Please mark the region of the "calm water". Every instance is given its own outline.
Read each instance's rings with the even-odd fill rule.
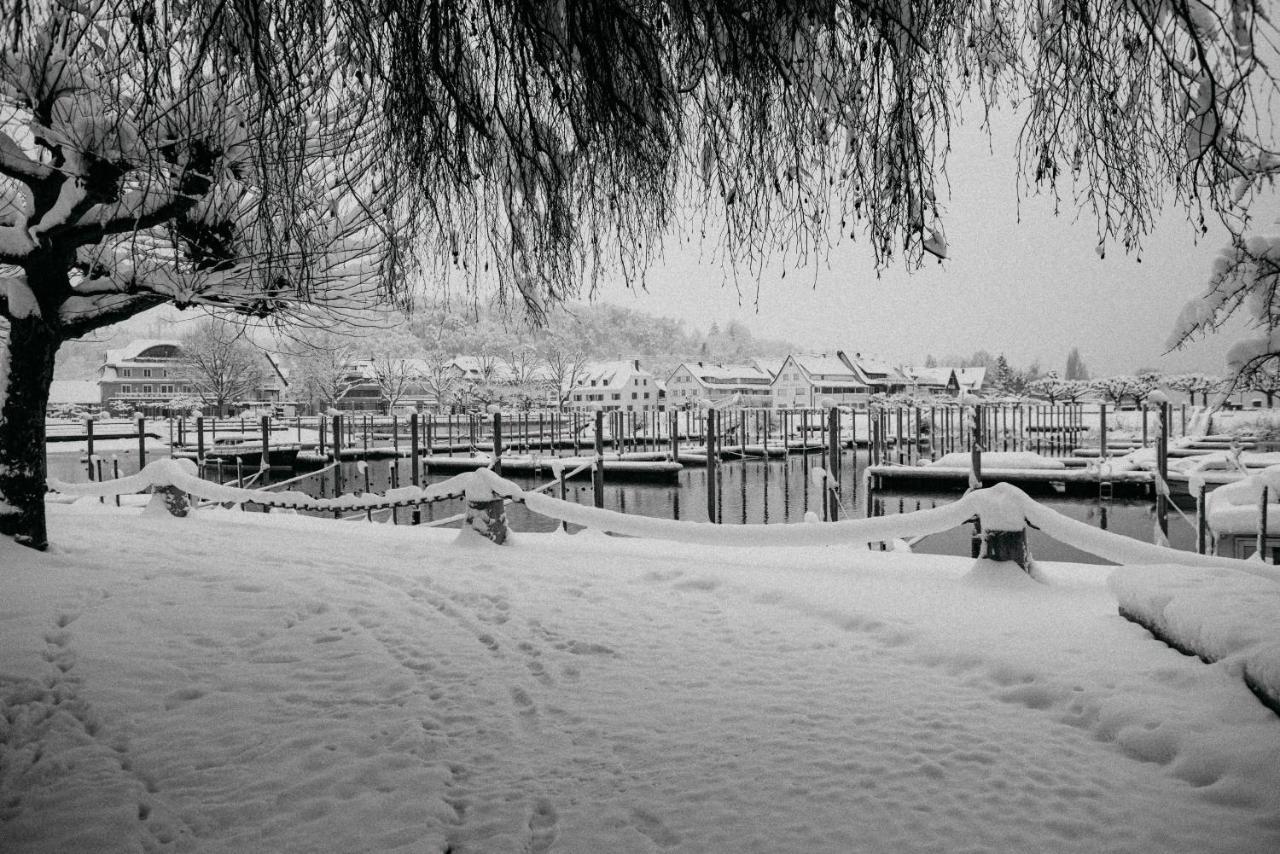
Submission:
[[[826,465],[826,455],[814,453],[767,460],[724,462],[716,494],[721,524],[801,522],[807,510],[822,514],[821,491],[813,485],[809,471]],[[667,519],[707,521],[707,469],[687,466],[679,475],[679,485],[606,482],[604,503],[607,508]],[[1155,524],[1154,508],[1150,500],[1121,498],[1102,502],[1098,498],[1039,493],[1035,499],[1073,518],[1151,543]],[[868,504],[861,475],[867,461],[866,451],[845,451],[841,459],[842,518],[867,516]],[[871,513],[882,515],[926,509],[956,500],[961,493],[879,492],[872,496]],[[968,526],[925,538],[913,547],[919,552],[970,555],[971,533]],[[400,486],[410,483],[409,460],[372,460],[367,467],[370,489],[380,493],[392,485],[392,465],[396,466]],[[1093,557],[1031,531],[1032,554],[1046,560],[1097,562]],[[78,453],[49,453],[49,475],[65,480],[80,481],[87,478]],[[1175,548],[1195,550],[1194,508],[1185,510],[1191,522],[1171,510],[1169,540]],[[513,530],[550,531],[559,523],[529,512],[521,504],[508,507],[508,519]],[[309,477],[289,487],[316,496],[334,494],[333,472]],[[462,501],[449,501],[422,508],[423,522],[439,521],[463,511]],[[567,490],[567,500],[592,505],[593,495],[589,478],[570,480]],[[108,477],[113,455],[123,475],[137,470],[135,452],[104,455]],[[364,476],[355,462],[342,465],[346,490],[364,489]],[[513,481],[528,489],[552,481],[549,473],[542,478],[512,477]],[[223,466],[223,479],[235,480],[234,465]],[[451,474],[427,475],[427,483],[446,480]],[[398,511],[398,522],[408,523],[411,511]],[[216,478],[216,469],[211,467],[207,476]],[[374,519],[387,520],[385,510]]]

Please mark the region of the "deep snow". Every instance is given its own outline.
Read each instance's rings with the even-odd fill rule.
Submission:
[[[83,502],[50,506],[53,552],[41,555],[0,542],[0,850],[6,851],[611,851],[1064,851],[1271,852],[1280,848],[1280,720],[1247,691],[1236,660],[1209,665],[1174,651],[1119,615],[1104,566],[1040,565],[1038,582],[1011,567],[965,559],[834,547],[738,550],[580,534],[519,535],[502,548],[450,531],[213,510],[183,520]],[[1158,568],[1131,582],[1135,598],[1159,586]],[[1259,608],[1252,633],[1280,637]]]

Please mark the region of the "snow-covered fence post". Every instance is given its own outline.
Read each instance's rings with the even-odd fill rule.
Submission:
[[[502,470],[503,437],[502,428],[502,414],[495,410],[492,414],[492,420],[493,470],[496,474],[501,475]]]
[[[481,470],[474,473],[466,489],[466,498],[467,506],[464,527],[499,545],[505,543],[508,533],[504,499],[500,496],[496,495],[486,481],[487,471]]]
[[[840,412],[837,406],[831,405],[828,410],[828,422],[829,462],[828,469],[831,478],[824,493],[824,500],[828,509],[826,515],[830,521],[838,521],[839,501],[837,492],[839,483],[841,458],[840,453]]]
[[[186,517],[191,511],[191,503],[188,494],[184,491],[172,485],[155,488],[155,493],[160,496],[164,506],[170,515],[181,518]]]
[[[1156,408],[1159,419],[1156,438],[1157,476],[1159,481],[1156,485],[1156,510],[1157,524],[1163,537],[1167,538],[1168,530],[1168,491],[1167,487],[1168,467],[1169,416],[1170,410],[1167,396],[1157,389],[1151,392],[1147,399],[1147,408]]]
[[[981,551],[977,557],[993,561],[1013,561],[1023,570],[1029,572],[1032,560],[1026,536],[1026,521],[1020,504],[1004,494],[1008,487],[999,483],[993,489],[985,491],[989,503],[978,515],[978,528],[981,539]]]
[[[1202,478],[1198,483],[1196,489],[1197,505],[1197,554],[1206,554],[1207,540],[1206,496],[1207,486]]]
[[[86,462],[88,473],[88,480],[92,481],[95,479],[93,462],[94,458],[94,422],[92,417],[88,417],[85,422],[86,432]]]
[[[138,464],[139,470],[146,466],[145,418],[142,414],[138,414],[136,419],[138,446],[138,456],[139,460]]]
[[[716,483],[718,475],[717,423],[716,410],[709,408],[706,411],[705,434],[705,441],[707,461],[707,502],[708,520],[713,523],[717,521],[717,508]]]
[[[339,497],[343,492],[343,482],[341,460],[341,451],[343,439],[342,434],[342,423],[343,419],[340,414],[333,414],[332,419],[332,432],[331,443],[333,450],[333,457],[336,464],[334,468],[334,481],[335,497]],[[338,514],[335,510],[335,519]]]

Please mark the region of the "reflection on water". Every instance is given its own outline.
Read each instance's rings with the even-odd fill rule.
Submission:
[[[798,523],[811,511],[822,517],[821,492],[809,474],[813,468],[828,468],[825,454],[816,452],[780,458],[724,462],[716,488],[717,517],[722,524]],[[704,467],[687,467],[679,473],[678,485],[606,482],[604,498],[605,508],[661,518],[708,522],[707,492],[708,474]],[[840,518],[911,512],[954,501],[961,493],[877,492],[868,503],[861,475],[868,461],[866,452],[844,451],[840,463]],[[1155,518],[1152,502],[1144,499],[1099,500],[1096,496],[1065,496],[1039,493],[1036,499],[1069,517],[1147,542],[1153,541]],[[408,459],[369,461],[367,468],[370,490],[381,493],[394,485],[409,485],[412,476]],[[971,554],[971,532],[967,526],[925,538],[913,547],[917,552],[964,555]],[[1093,557],[1034,532],[1030,533],[1032,555],[1047,560],[1098,562]],[[50,477],[82,482],[87,476],[79,454],[60,452],[48,454]],[[1195,550],[1194,510],[1187,510],[1190,522],[1172,510],[1169,521],[1169,541],[1176,549]],[[559,522],[528,512],[521,504],[508,507],[508,520],[515,531],[551,531]],[[289,487],[314,496],[332,496],[336,485],[333,471],[310,476]],[[420,519],[425,523],[446,519],[464,511],[461,500],[423,506]],[[569,481],[565,493],[567,500],[590,505],[594,498],[589,477]],[[354,462],[341,466],[345,491],[364,490],[365,476]],[[135,453],[104,455],[108,475],[114,455],[123,476],[137,470]],[[540,477],[511,477],[527,490],[553,481],[549,469]],[[218,468],[211,465],[206,474],[211,479],[236,480],[234,463]],[[424,482],[436,483],[452,475],[428,473]],[[399,510],[397,522],[410,523],[412,510]],[[272,473],[277,480],[293,477],[293,473]],[[558,487],[551,487],[548,494],[559,495]],[[387,520],[386,510],[374,519]]]

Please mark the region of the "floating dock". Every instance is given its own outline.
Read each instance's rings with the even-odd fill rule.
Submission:
[[[664,459],[652,460],[620,459],[615,456],[602,459],[606,481],[653,482],[674,483],[684,467],[679,463]],[[560,465],[566,476],[591,459],[584,457],[573,458],[504,456],[502,460],[503,475],[525,475],[554,477],[553,466]],[[471,471],[489,466],[493,460],[487,456],[466,457],[458,456],[428,456],[421,459],[428,472],[437,473]],[[588,480],[592,475],[589,467],[571,476]]]
[[[1096,493],[1103,484],[1110,484],[1113,494],[1146,495],[1153,493],[1155,477],[1150,471],[1135,470],[1105,472],[1095,468],[1025,469],[982,467],[981,478],[984,487],[996,483],[1008,483],[1028,491],[1052,491],[1060,493]],[[877,465],[866,468],[873,489],[924,490],[950,490],[963,491],[969,487],[970,468],[926,466]]]

